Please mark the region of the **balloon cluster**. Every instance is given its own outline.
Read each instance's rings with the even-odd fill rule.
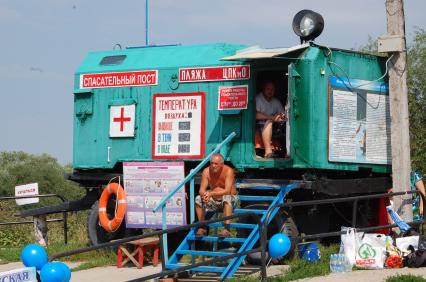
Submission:
[[[268,246],[269,255],[273,258],[277,258],[284,257],[290,250],[291,246],[291,242],[288,236],[279,232],[271,237],[269,241]]]
[[[69,268],[65,263],[61,262],[48,262],[48,257],[47,253],[44,248],[38,245],[34,244],[29,244],[22,250],[20,256],[21,260],[26,267],[35,267],[37,271],[40,271],[40,277],[42,282],[69,282],[71,277],[71,272]]]

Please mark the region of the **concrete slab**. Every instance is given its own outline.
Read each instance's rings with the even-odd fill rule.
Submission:
[[[146,265],[140,269],[133,267],[128,267],[118,268],[114,266],[100,267],[74,272],[72,274],[71,282],[83,282],[106,281],[112,282],[115,281],[126,281],[143,277],[149,275],[161,272],[161,264],[155,267],[151,265]]]
[[[148,263],[142,269],[138,269],[135,267],[124,267],[119,269],[115,266],[100,267],[74,272],[72,272],[71,282],[91,282],[100,281],[117,282],[126,281],[143,277],[149,275],[161,272],[161,265],[154,267]],[[371,270],[361,270],[345,273],[335,273],[325,276],[321,276],[297,280],[299,282],[339,282],[343,281],[348,282],[371,281],[385,281],[386,278],[400,274],[411,274],[426,277],[426,267],[414,269],[410,268],[393,269]],[[282,265],[273,265],[268,268],[267,273],[268,277],[280,276],[284,271],[288,270],[290,266]],[[0,265],[0,272],[16,269],[24,267],[21,262],[14,262]],[[66,262],[68,266],[72,268],[76,267],[80,263],[72,263]],[[257,273],[252,275],[259,275]]]
[[[348,282],[373,281],[378,282],[384,281],[388,278],[392,276],[400,275],[405,274],[410,274],[423,277],[426,277],[426,266],[421,268],[406,268],[392,269],[370,270],[359,270],[351,272],[343,273],[333,273],[326,276],[322,276],[316,277],[297,280],[299,282],[339,282],[343,281]]]

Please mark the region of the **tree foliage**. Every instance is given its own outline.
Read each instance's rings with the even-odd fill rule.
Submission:
[[[364,45],[360,46],[359,51],[362,52],[371,54],[376,55],[378,55],[378,39],[374,39],[373,37],[369,36],[367,41]]]
[[[15,186],[30,183],[38,183],[39,189],[39,194],[43,194],[54,193],[62,196],[68,199],[75,199],[79,198],[83,195],[84,190],[74,183],[64,179],[64,175],[66,168],[61,166],[56,159],[46,154],[40,155],[33,155],[23,152],[0,152],[0,196],[13,196],[15,192],[14,193]],[[58,204],[58,199],[54,201]]]
[[[426,172],[426,92],[426,33],[422,28],[415,31],[415,37],[413,41],[409,46],[407,57],[407,79],[410,119],[410,142],[412,166],[414,170],[421,171],[424,176]]]
[[[415,36],[412,42],[408,44],[407,57],[407,76],[408,98],[409,107],[410,129],[411,165],[413,170],[419,171],[426,176],[426,90],[426,31],[422,29],[417,29],[414,34]],[[359,48],[359,51],[372,54],[378,54],[377,49],[377,39],[369,37],[367,42]]]

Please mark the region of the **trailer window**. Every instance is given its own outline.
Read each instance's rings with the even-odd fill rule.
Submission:
[[[117,65],[121,64],[125,60],[127,56],[125,55],[119,55],[115,56],[107,56],[101,59],[100,65]]]

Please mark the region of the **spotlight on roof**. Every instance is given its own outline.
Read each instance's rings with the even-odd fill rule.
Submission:
[[[294,16],[292,24],[294,32],[300,37],[301,43],[315,40],[315,38],[319,36],[323,30],[324,26],[324,22],[323,17],[319,14],[313,11],[309,10],[301,10]]]

